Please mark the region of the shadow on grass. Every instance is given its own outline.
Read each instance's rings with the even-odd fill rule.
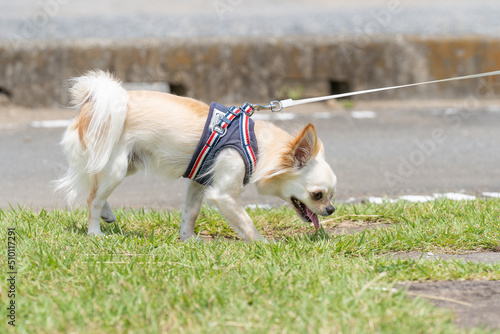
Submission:
[[[296,233],[292,235],[288,234],[284,234],[276,236],[276,235],[271,236],[269,235],[264,235],[268,240],[276,242],[283,242],[287,243],[292,242],[296,242],[297,240],[301,240],[315,242],[325,241],[332,240],[335,236],[321,226],[320,228],[313,233],[309,231],[303,231]]]
[[[103,233],[106,235],[117,235],[127,237],[133,237],[141,239],[145,239],[150,238],[150,235],[143,232],[136,231],[132,231],[124,230],[121,225],[117,221],[112,223],[108,223],[105,225],[101,225]],[[73,221],[70,225],[65,228],[68,232],[76,233],[83,236],[87,236],[88,228],[85,224],[81,224],[77,221]]]
[[[270,233],[272,234],[263,233],[264,237],[271,242],[290,242],[294,240],[300,239],[313,242],[327,241],[335,239],[336,236],[342,234],[360,234],[364,235],[368,230],[378,228],[383,228],[391,226],[391,224],[373,224],[373,226],[367,226],[366,224],[360,226],[344,227],[338,231],[327,227],[326,229],[322,226],[313,232],[311,231],[297,230],[296,233]],[[140,239],[150,239],[152,232],[154,235],[154,230],[128,230],[124,228],[123,222],[118,221],[113,223],[101,224],[102,232],[109,236],[114,235],[125,237],[134,237]],[[196,233],[198,238],[206,242],[245,242],[241,237],[222,231],[218,232],[200,231],[198,225]],[[87,225],[74,220],[66,228],[67,232],[72,232],[81,235],[87,235]],[[171,231],[163,231],[167,234]]]
[[[332,239],[332,235],[326,231],[324,229],[321,225],[320,228],[316,230],[314,234],[306,234],[305,237],[314,242],[319,241],[327,241]]]

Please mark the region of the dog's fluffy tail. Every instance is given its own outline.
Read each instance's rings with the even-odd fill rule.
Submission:
[[[116,79],[106,72],[98,70],[88,72],[83,76],[72,79],[72,85],[70,91],[72,105],[79,109],[79,113],[73,124],[68,127],[61,143],[69,162],[69,168],[65,176],[57,182],[57,189],[65,191],[69,202],[73,202],[79,193],[89,190],[93,181],[93,176],[103,170],[107,164],[114,148],[122,134],[126,116],[129,96],[127,92]]]
[[[95,174],[101,171],[107,163],[114,147],[122,133],[127,112],[128,94],[118,81],[113,78],[110,74],[102,71],[91,71],[84,76],[72,79],[73,83],[71,90],[72,104],[80,108],[79,125],[78,123],[81,144],[85,146],[86,163],[85,172]]]

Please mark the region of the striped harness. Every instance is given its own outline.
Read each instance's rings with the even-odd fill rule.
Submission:
[[[202,135],[190,163],[183,176],[205,186],[211,185],[212,181],[212,167],[218,154],[224,149],[229,148],[236,149],[240,154],[245,162],[246,170],[245,176],[243,182],[244,185],[248,184],[250,178],[256,167],[258,150],[257,142],[254,131],[254,123],[250,116],[253,111],[251,107],[247,102],[238,108],[233,106],[228,107],[212,102]]]

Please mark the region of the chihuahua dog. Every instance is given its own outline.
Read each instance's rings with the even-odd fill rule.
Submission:
[[[78,195],[87,195],[88,212],[88,234],[101,236],[100,219],[110,223],[116,219],[107,201],[108,197],[125,178],[141,169],[147,169],[169,178],[189,177],[182,213],[180,236],[183,241],[195,237],[194,228],[204,198],[214,204],[240,236],[246,240],[265,240],[257,230],[240,202],[245,183],[254,183],[260,194],[277,196],[291,204],[301,219],[319,228],[318,215],[327,216],[335,211],[332,201],[336,188],[336,177],[324,157],[324,148],[317,136],[313,125],[309,124],[294,136],[268,122],[261,121],[251,122],[252,141],[255,149],[249,149],[255,160],[250,169],[242,152],[231,146],[218,150],[203,175],[205,182],[196,181],[186,174],[198,147],[211,147],[200,139],[205,132],[222,135],[226,134],[222,128],[214,129],[221,123],[208,125],[207,118],[212,107],[193,99],[159,92],[145,91],[126,91],[110,73],[97,70],[72,80],[70,91],[73,105],[79,110],[76,118],[67,129],[61,143],[70,165],[64,177],[58,181],[58,189],[66,192],[68,201],[72,202]],[[240,109],[233,108],[231,112],[218,118],[237,117]],[[247,122],[251,113],[241,112]],[[248,126],[242,131],[248,137]]]

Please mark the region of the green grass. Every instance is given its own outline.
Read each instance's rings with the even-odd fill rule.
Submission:
[[[177,240],[181,213],[149,210],[120,210],[116,212],[118,223],[102,225],[108,238],[86,237],[86,210],[33,212],[21,208],[0,212],[2,244],[5,250],[1,252],[0,262],[6,269],[7,227],[16,227],[16,249],[18,269],[16,303],[18,307],[16,331],[20,333],[154,333],[161,332],[214,333],[237,332],[390,333],[456,333],[461,331],[453,324],[451,311],[436,308],[426,299],[409,297],[404,290],[391,289],[399,283],[408,281],[445,280],[500,279],[500,265],[480,264],[470,262],[390,259],[389,254],[402,251],[464,252],[482,250],[498,250],[500,238],[500,200],[482,200],[463,202],[442,200],[423,204],[396,203],[351,205],[340,205],[332,220],[324,220],[324,229],[315,234],[312,226],[302,223],[289,208],[248,210],[258,228],[272,243],[247,243],[240,241],[215,210],[204,207],[197,224],[197,234],[215,241],[204,243],[182,243]],[[328,231],[340,223],[375,224],[385,223],[389,227],[352,234],[331,235]],[[3,312],[0,333],[12,332]],[[10,300],[2,283],[2,306]],[[470,332],[484,332],[477,328]]]

